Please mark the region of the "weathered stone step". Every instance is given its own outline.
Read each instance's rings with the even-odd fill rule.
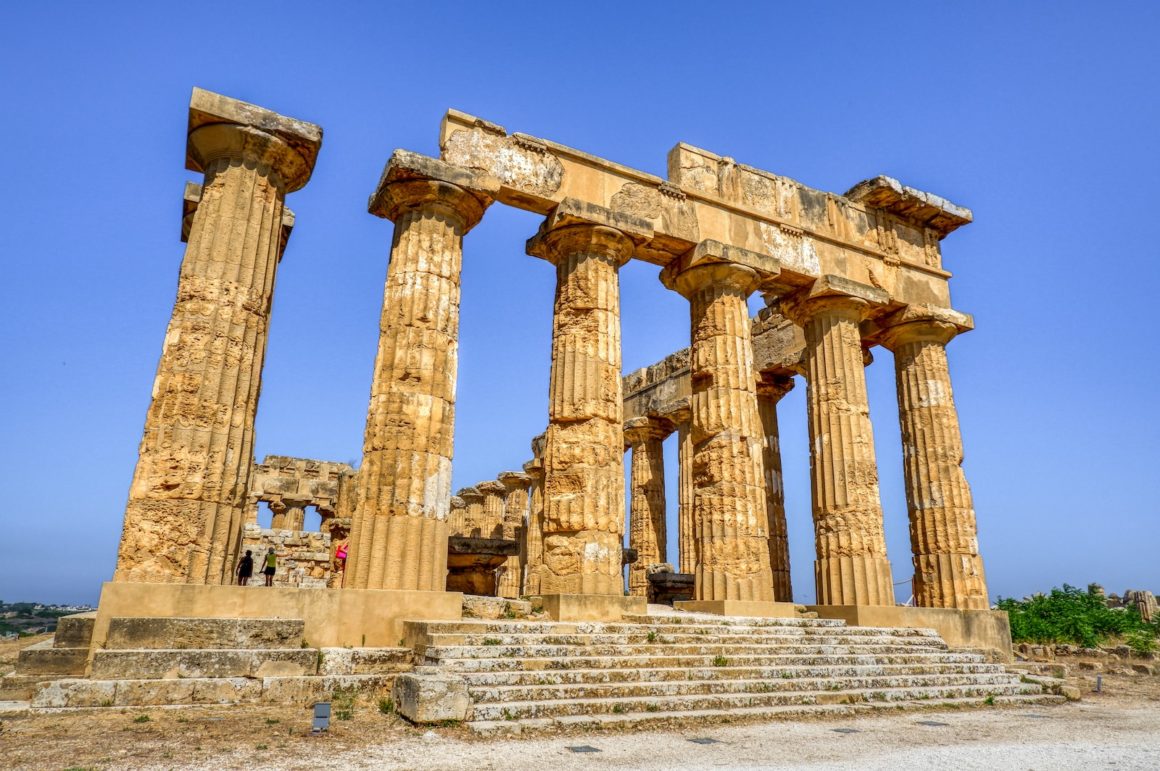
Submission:
[[[37,684],[59,677],[54,675],[28,675],[11,674],[0,677],[0,701],[28,701],[32,696]]]
[[[287,676],[311,675],[316,673],[321,652],[311,648],[235,649],[193,649],[98,650],[94,653],[90,678],[97,680],[187,678],[211,678]]]
[[[388,691],[395,674],[244,678],[132,679],[114,680],[64,679],[38,685],[30,706],[35,709],[254,703],[289,704],[306,704],[330,699],[336,690],[346,689],[375,694]]]
[[[840,717],[885,710],[907,709],[916,711],[983,707],[986,703],[986,697],[967,697],[909,702],[885,702],[853,704],[801,704],[786,706],[767,706],[736,708],[721,710],[704,709],[567,716],[548,718],[486,720],[474,721],[468,724],[472,730],[482,734],[522,733],[571,728],[585,729],[616,728],[642,728],[674,721],[690,724],[740,720],[771,720],[804,717]],[[1039,694],[1028,695],[994,696],[991,702],[994,706],[1017,707],[1059,704],[1065,701],[1062,697]]]
[[[559,685],[589,683],[660,682],[675,680],[781,680],[811,678],[855,678],[880,676],[953,675],[986,675],[1007,674],[1000,664],[912,664],[908,665],[868,665],[789,667],[710,667],[698,668],[676,667],[664,668],[584,669],[482,672],[460,672],[469,687],[545,685]]]
[[[600,645],[582,646],[529,644],[525,645],[510,645],[450,646],[428,647],[425,652],[427,657],[442,660],[485,658],[563,658],[581,655],[596,657],[633,656],[721,656],[727,658],[781,654],[788,655],[841,656],[850,655],[881,655],[915,653],[937,653],[945,651],[946,647],[886,644],[861,644],[839,643],[830,644],[774,645],[747,644],[720,645],[707,642],[699,645]]]
[[[831,625],[798,624],[792,625],[763,625],[696,623],[669,624],[663,621],[647,624],[605,623],[600,625],[600,630],[577,630],[582,632],[599,631],[606,633],[646,633],[650,631],[668,634],[694,634],[720,636],[736,635],[759,636],[799,636],[839,634],[857,636],[928,637],[940,637],[935,630],[923,628],[902,628],[861,626],[851,627],[840,623]]]
[[[96,618],[96,611],[75,614],[59,618],[56,631],[53,640],[54,647],[63,648],[89,648]]]
[[[582,656],[574,654],[565,658],[524,657],[443,659],[436,655],[428,655],[429,662],[445,665],[450,670],[464,673],[468,672],[588,669],[635,669],[653,667],[710,667],[714,665],[714,656],[702,655],[694,656],[682,655]],[[735,656],[728,659],[726,666],[749,667],[837,666],[891,664],[985,663],[980,655],[949,652],[889,654],[772,654],[756,656]]]
[[[486,646],[522,647],[543,646],[613,646],[638,649],[679,646],[710,646],[733,647],[756,646],[826,646],[845,645],[854,646],[877,645],[907,646],[929,649],[944,649],[948,646],[938,637],[849,636],[837,634],[810,636],[687,635],[647,634],[632,635],[622,634],[578,634],[562,635],[510,634],[494,633],[462,635],[429,634],[427,638],[427,647],[462,648]]]
[[[985,698],[1026,694],[1037,695],[1042,693],[1038,686],[1018,683],[1009,685],[968,685],[962,686],[885,688],[870,690],[812,691],[730,694],[703,694],[648,697],[616,697],[592,699],[571,699],[477,704],[473,706],[472,720],[494,720],[642,712],[640,713],[713,709],[728,710],[751,707],[782,706],[802,704],[920,701],[940,699]]]
[[[28,676],[34,675],[57,676],[82,675],[85,671],[89,651],[87,647],[72,648],[54,647],[54,640],[46,640],[26,647],[19,652],[16,667],[16,674]]]
[[[676,613],[652,615],[626,614],[621,623],[636,624],[698,624],[716,626],[757,626],[766,627],[789,626],[836,626],[841,627],[846,625],[844,621],[835,619],[793,618],[772,618],[725,616],[695,613]]]
[[[167,618],[115,618],[110,620],[105,649],[243,649],[302,648],[304,621],[297,619],[265,618],[243,619]]]
[[[879,690],[950,687],[956,686],[986,688],[1020,685],[1019,678],[1005,673],[994,674],[877,676],[850,678],[762,679],[696,680],[692,679],[654,682],[587,683],[555,685],[537,685],[469,686],[469,692],[477,707],[486,704],[622,698],[645,698],[674,696],[814,692],[853,691],[874,692]]]
[[[413,666],[414,652],[411,648],[387,647],[377,648],[322,648],[318,674],[324,675],[371,674],[389,674],[408,670]]]

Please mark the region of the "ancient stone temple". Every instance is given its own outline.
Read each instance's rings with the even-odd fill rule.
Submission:
[[[442,121],[437,158],[400,150],[391,155],[369,202],[369,212],[390,222],[391,236],[360,466],[276,455],[254,463],[254,425],[276,275],[292,229],[313,226],[286,209],[285,197],[308,183],[323,138],[320,127],[197,88],[189,109],[187,167],[205,177],[184,192],[182,232],[187,244],[128,501],[116,570],[70,663],[91,674],[97,651],[145,619],[221,622],[227,638],[251,620],[294,619],[297,626],[276,631],[288,646],[318,646],[318,657],[297,656],[320,677],[324,660],[351,676],[403,655],[453,661],[454,641],[473,634],[462,593],[493,596],[507,619],[539,613],[550,622],[616,622],[632,625],[618,645],[657,633],[646,600],[661,598],[723,640],[744,631],[768,645],[788,644],[777,630],[792,627],[862,645],[852,627],[874,627],[874,657],[920,645],[931,656],[942,644],[1010,653],[1006,615],[990,611],[946,348],[973,320],[952,307],[940,242],[971,219],[971,211],[883,176],[859,183],[840,196],[681,143],[671,150],[665,179],[451,110]],[[527,462],[452,493],[461,268],[471,229],[498,203],[542,216],[524,248],[552,265],[556,276],[550,360],[543,362],[549,406]],[[913,563],[914,607],[897,606],[895,588],[912,570],[889,563],[873,433],[865,371],[878,347],[894,359]],[[674,291],[688,301],[689,347],[639,371],[622,374],[619,270],[631,259],[657,266],[657,292]],[[809,432],[816,605],[794,606],[779,441],[780,399],[801,380]],[[239,557],[247,550],[281,560],[274,586],[234,586]],[[665,479],[663,454],[669,436],[680,457],[678,479]],[[668,499],[677,500],[676,533],[667,528]],[[765,309],[751,319],[747,302],[758,293]]]

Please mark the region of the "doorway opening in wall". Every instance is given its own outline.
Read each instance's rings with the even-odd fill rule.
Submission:
[[[259,501],[257,511],[257,523],[260,528],[264,529],[268,529],[272,528],[273,516],[273,512],[268,503],[264,501]]]

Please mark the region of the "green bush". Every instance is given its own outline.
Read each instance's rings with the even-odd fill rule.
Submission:
[[[1145,637],[1155,646],[1157,636],[1160,632],[1160,619],[1151,624],[1144,622],[1135,608],[1109,609],[1102,594],[1064,584],[1061,588],[1053,588],[1049,594],[1040,594],[1021,600],[1000,598],[996,606],[1009,614],[1013,642],[1073,644],[1085,647],[1096,647],[1111,638],[1139,639],[1138,645],[1146,645]]]

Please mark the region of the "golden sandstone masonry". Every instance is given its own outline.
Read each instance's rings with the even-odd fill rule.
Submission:
[[[899,611],[923,610],[923,623],[943,623],[941,612],[986,613],[989,606],[945,345],[972,322],[952,307],[940,241],[972,219],[970,211],[882,176],[859,184],[843,195],[820,191],[689,145],[672,148],[666,180],[452,110],[442,121],[439,158],[396,150],[368,204],[371,213],[394,223],[360,467],[275,456],[253,463],[254,422],[275,274],[293,219],[283,199],[308,181],[321,140],[321,128],[197,89],[190,105],[188,166],[206,177],[186,190],[183,226],[188,242],[130,495],[115,578],[118,584],[229,584],[244,531],[259,501],[274,508],[278,533],[301,531],[310,506],[321,513],[333,571],[300,607],[312,629],[329,628],[339,642],[398,640],[402,620],[458,613],[457,595],[447,592],[449,535],[466,563],[464,538],[506,541],[484,582],[504,596],[537,595],[555,618],[617,618],[647,597],[650,571],[666,562],[664,437],[676,433],[679,571],[695,577],[691,608],[773,616],[793,613],[778,426],[780,400],[799,376],[806,380],[818,612],[860,623],[896,623]],[[493,203],[515,206],[545,218],[525,249],[557,270],[545,430],[520,471],[451,493],[461,267],[465,237]],[[876,345],[894,353],[917,609],[895,609],[864,370]],[[689,300],[691,348],[637,373],[621,373],[619,269],[632,258],[657,266],[663,286]],[[624,582],[625,448],[632,453],[628,531],[638,557]],[[746,301],[756,291],[769,306],[751,320]],[[344,565],[336,548],[350,538]]]

